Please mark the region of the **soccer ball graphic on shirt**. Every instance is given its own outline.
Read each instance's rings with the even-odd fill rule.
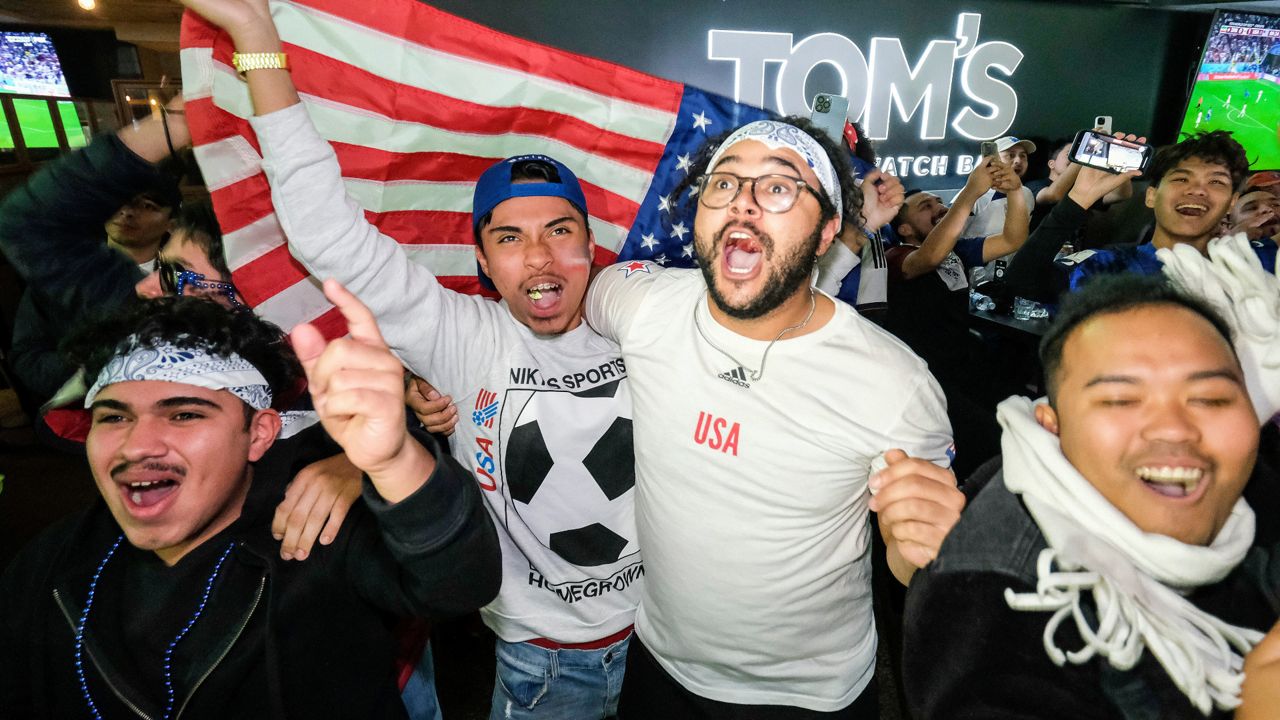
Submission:
[[[638,552],[633,512],[634,464],[631,417],[619,416],[619,408],[631,408],[626,383],[616,382],[579,392],[543,390],[509,390],[505,408],[518,411],[515,422],[507,438],[505,478],[511,503],[519,519],[543,545],[573,565],[588,567],[609,565]]]

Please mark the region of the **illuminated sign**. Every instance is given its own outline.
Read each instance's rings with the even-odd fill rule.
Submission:
[[[960,13],[954,38],[932,40],[915,64],[909,62],[899,38],[875,37],[870,40],[870,58],[853,41],[838,33],[819,33],[795,42],[791,33],[711,29],[708,35],[708,59],[735,63],[734,99],[761,107],[766,107],[766,64],[781,63],[774,90],[774,106],[781,114],[808,114],[805,82],[817,65],[830,64],[841,78],[839,94],[850,98],[848,118],[861,121],[871,140],[888,139],[891,111],[905,124],[917,117],[922,140],[945,140],[948,126],[957,134],[972,141],[1000,137],[1013,125],[1018,109],[1018,96],[1008,82],[1025,55],[1016,47],[1004,41],[978,42],[981,14]],[[947,162],[945,156],[910,157],[910,172],[920,175],[945,175]],[[952,89],[957,73],[965,99],[952,114]],[[972,157],[961,156],[952,167],[972,163]]]

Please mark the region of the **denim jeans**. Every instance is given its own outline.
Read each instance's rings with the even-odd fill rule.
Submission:
[[[497,668],[490,720],[519,720],[530,718],[561,720],[597,720],[616,714],[623,679],[630,636],[607,647],[590,650],[565,649],[551,650],[528,643],[510,643],[496,639]]]
[[[443,720],[437,697],[434,674],[433,658],[430,644],[428,643],[418,664],[402,690],[402,700],[406,708],[408,716],[411,720]]]

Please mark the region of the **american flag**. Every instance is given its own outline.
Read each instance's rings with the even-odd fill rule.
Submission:
[[[476,178],[493,162],[515,154],[544,153],[569,165],[582,180],[598,248],[597,263],[636,258],[689,267],[694,261],[690,220],[671,216],[668,197],[704,140],[771,113],[627,68],[510,36],[412,0],[294,0],[271,2],[271,11],[288,54],[294,80],[314,124],[336,150],[347,190],[381,232],[403,244],[413,260],[428,266],[447,288],[479,293],[470,227],[471,199]],[[253,113],[248,91],[231,66],[230,38],[189,11],[182,22],[183,88],[196,155],[224,232],[227,260],[238,288],[258,313],[284,327],[312,320],[330,337],[346,332],[341,318],[324,298],[317,283],[289,254],[273,210],[256,138],[246,119]]]

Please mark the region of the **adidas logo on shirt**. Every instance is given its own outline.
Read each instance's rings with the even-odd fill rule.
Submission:
[[[750,384],[747,381],[747,374],[745,370],[741,365],[718,375],[719,378],[744,388],[750,388]]]

